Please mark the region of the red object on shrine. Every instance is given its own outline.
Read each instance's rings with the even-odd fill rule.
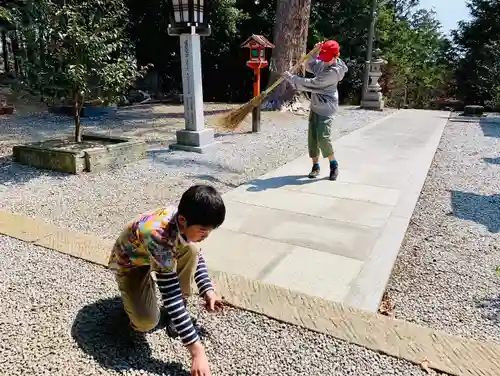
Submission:
[[[256,35],[254,34],[246,40],[241,46],[243,48],[248,48],[250,53],[250,57],[247,63],[248,67],[254,70],[255,77],[256,79],[254,85],[254,96],[258,96],[260,93],[260,68],[266,68],[269,64],[266,58],[266,48],[274,49],[275,45],[271,43],[268,39],[261,35]]]

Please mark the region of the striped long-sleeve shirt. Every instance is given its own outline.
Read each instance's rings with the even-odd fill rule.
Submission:
[[[197,341],[199,338],[198,334],[186,309],[183,300],[181,290],[177,274],[174,270],[173,272],[157,272],[157,282],[161,295],[164,306],[176,329],[181,339],[185,345],[189,345]],[[209,278],[207,268],[201,251],[198,258],[197,268],[195,274],[195,279],[200,295],[203,295],[210,290],[213,289],[212,284]]]
[[[115,270],[118,275],[125,275],[131,270],[137,267],[149,265],[155,270],[163,304],[184,344],[189,345],[197,341],[199,337],[185,306],[177,273],[177,250],[184,246],[177,223],[177,207],[170,206],[144,215],[137,220],[128,225],[117,240],[111,254],[109,262],[109,268]],[[201,296],[213,288],[208,273],[204,258],[200,250],[194,278]]]

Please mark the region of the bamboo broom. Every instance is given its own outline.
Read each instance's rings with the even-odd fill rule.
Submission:
[[[284,78],[282,75],[272,85],[259,95],[255,97],[248,102],[233,110],[220,119],[220,128],[231,131],[237,129],[248,115],[248,114],[252,112],[254,108],[260,105],[267,97],[271,92],[283,82]],[[291,68],[289,72],[294,72],[317,52],[318,52],[321,46],[317,46],[307,54],[302,57],[300,61]]]

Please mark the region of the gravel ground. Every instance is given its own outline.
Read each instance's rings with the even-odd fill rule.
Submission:
[[[100,267],[10,238],[0,237],[0,359],[1,373],[12,376],[27,375],[75,376],[106,375],[150,375],[189,376],[189,355],[180,342],[169,339],[163,331],[156,331],[141,340],[131,335],[117,293],[111,273]],[[226,308],[223,313],[216,315],[200,314],[200,322],[207,334],[204,341],[214,374],[218,376],[241,375],[312,376],[321,375],[386,376],[390,375],[421,376],[429,374],[417,366],[321,335],[247,312]],[[191,309],[196,316],[198,310],[193,303]]]
[[[409,227],[389,284],[388,292],[395,305],[396,317],[460,335],[500,343],[500,270],[496,271],[500,263],[500,124],[449,122],[445,131]]]
[[[114,238],[128,220],[140,213],[168,202],[176,201],[185,189],[197,182],[208,182],[224,192],[306,153],[307,133],[307,121],[302,117],[275,113],[276,117],[273,124],[268,121],[259,134],[238,133],[217,135],[219,145],[210,152],[202,155],[182,152],[169,152],[162,148],[152,148],[149,159],[107,172],[77,176],[72,176],[33,169],[15,164],[6,158],[0,165],[0,201],[4,210],[49,220],[58,225],[89,233],[97,233],[107,238]],[[388,115],[391,110],[383,113],[355,109],[348,107],[340,110],[336,120],[337,125],[336,138]],[[25,128],[47,134],[48,125],[38,127],[32,126]],[[7,126],[0,122],[0,131]],[[4,134],[9,133],[8,129],[3,129]],[[117,125],[112,130],[117,133]]]

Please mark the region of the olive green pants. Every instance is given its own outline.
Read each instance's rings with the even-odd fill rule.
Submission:
[[[156,294],[156,284],[151,276],[152,269],[150,265],[140,267],[134,268],[124,275],[117,275],[116,279],[122,297],[124,308],[130,320],[132,327],[139,332],[147,332],[155,328],[159,322],[160,318],[160,310]],[[197,247],[191,246],[186,246],[178,249],[177,266],[177,273],[181,290],[184,297],[192,295],[193,289],[194,276],[198,261],[198,251]]]
[[[334,152],[331,140],[331,130],[333,121],[333,117],[322,116],[310,111],[308,133],[308,149],[310,158],[318,158],[320,155],[320,150],[324,158],[331,156]]]

